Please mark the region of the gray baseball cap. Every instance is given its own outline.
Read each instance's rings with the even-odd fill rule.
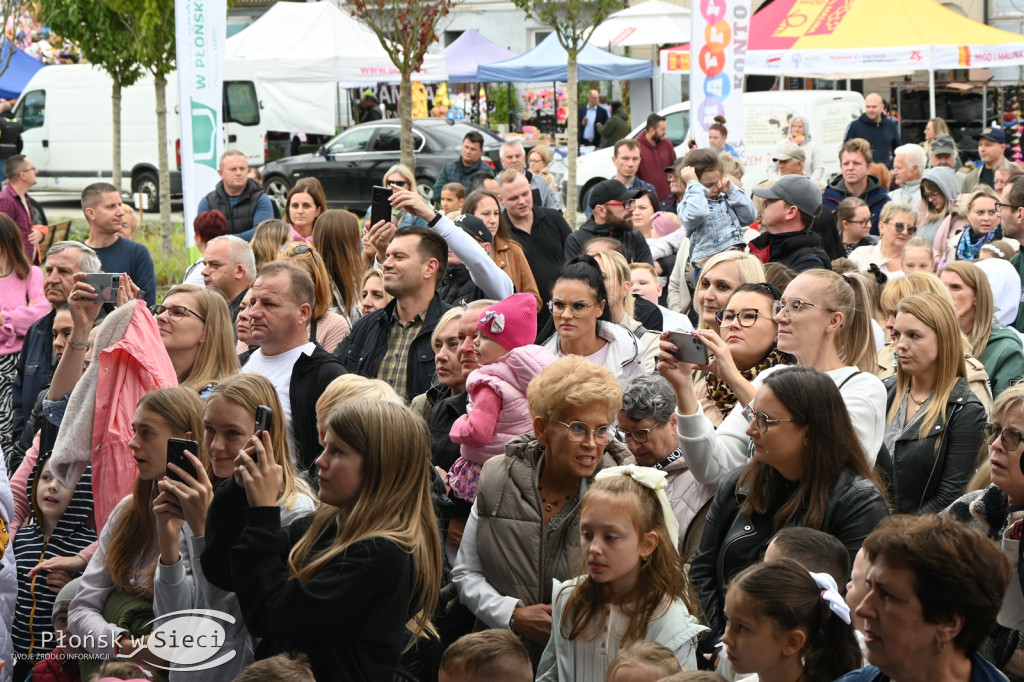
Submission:
[[[949,134],[941,134],[934,137],[931,143],[931,154],[956,154],[956,147],[954,139]]]
[[[822,201],[822,193],[818,186],[808,177],[800,175],[785,175],[776,180],[771,186],[752,190],[753,195],[766,199],[780,199],[791,205],[796,206],[802,213],[814,217],[820,209]]]

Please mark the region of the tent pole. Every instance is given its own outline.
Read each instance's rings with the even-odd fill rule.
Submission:
[[[929,69],[929,96],[930,118],[936,118],[936,107],[935,84],[935,74],[934,69]]]

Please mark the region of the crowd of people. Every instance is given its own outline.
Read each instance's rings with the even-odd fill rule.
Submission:
[[[380,180],[392,190],[387,221],[331,208],[316,178],[296,182],[279,217],[237,151],[220,158],[221,182],[204,198],[193,227],[202,256],[157,305],[151,256],[123,235],[124,213],[116,187],[99,182],[82,192],[89,239],[51,244],[33,266],[34,230],[0,213],[0,432],[0,595],[2,680],[50,679],[523,681],[738,680],[1024,680],[1024,594],[1017,571],[1024,499],[1024,364],[1021,255],[1014,256],[1024,224],[1024,178],[1008,175],[1001,184],[986,160],[974,179],[940,163],[946,143],[938,133],[926,148],[889,145],[895,187],[870,172],[876,144],[891,145],[873,94],[867,112],[839,153],[841,175],[823,178],[821,153],[798,120],[777,151],[777,177],[747,191],[719,121],[713,146],[664,157],[664,120],[652,115],[639,139],[614,142],[615,175],[588,192],[588,221],[571,230],[543,173],[544,152],[505,143],[498,174],[479,161],[483,142],[470,132],[435,188],[437,206],[419,195],[411,169],[393,165]],[[216,652],[195,644],[212,613],[219,616]],[[581,141],[595,144],[614,118],[595,113]],[[174,644],[162,622],[193,613]],[[15,180],[33,169],[20,155],[6,164]]]

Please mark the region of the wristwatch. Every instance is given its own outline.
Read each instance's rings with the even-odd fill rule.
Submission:
[[[433,227],[442,219],[443,215],[439,210],[434,216],[428,223],[428,227]]]

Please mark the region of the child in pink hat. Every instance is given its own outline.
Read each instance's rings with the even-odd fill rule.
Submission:
[[[531,432],[532,426],[525,393],[530,380],[556,359],[548,350],[533,344],[537,331],[536,300],[532,294],[516,293],[486,309],[477,322],[475,344],[480,368],[471,373],[465,384],[469,397],[469,414],[455,421],[450,432],[451,441],[461,444],[460,455],[448,473],[448,481],[454,496],[471,503],[475,500],[480,471],[484,462],[495,456],[504,454],[506,444],[515,436]]]

